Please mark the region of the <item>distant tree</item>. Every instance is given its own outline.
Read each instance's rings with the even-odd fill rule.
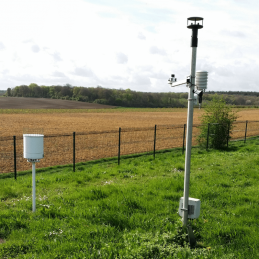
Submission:
[[[15,97],[20,97],[21,96],[20,93],[20,88],[21,87],[17,86],[16,87],[12,89],[12,96]]]
[[[30,95],[30,90],[28,86],[26,85],[22,85],[20,86],[19,87],[19,92],[22,97],[29,97]]]
[[[11,95],[12,97],[11,89],[12,88],[7,88],[6,96],[10,97]]]
[[[109,101],[111,98],[112,94],[112,90],[110,89],[108,89],[104,88],[102,92],[102,96],[104,100],[105,99]]]
[[[131,92],[133,92],[129,89],[125,89],[127,90],[123,91],[123,99],[128,103],[126,104],[130,104],[132,100],[133,96]]]
[[[62,87],[60,92],[61,96],[68,96],[69,98],[72,97],[73,93],[73,91],[72,87],[68,84],[66,84],[66,85]]]
[[[62,86],[58,85],[46,86],[39,86],[35,83],[31,83],[29,86],[25,85],[17,86],[14,88],[9,88],[8,93],[6,90],[5,96],[28,97],[60,98],[88,102],[93,102],[96,100],[103,100],[95,102],[104,102],[110,105],[116,105],[128,107],[187,107],[187,103],[188,93],[160,93],[140,92],[129,89],[110,89],[99,86],[95,87],[79,87],[68,84]],[[219,92],[221,98],[225,100],[227,104],[246,105],[258,105],[259,101],[259,92],[224,92]],[[211,102],[214,96],[218,92],[211,91],[204,93],[203,98],[204,104]]]
[[[35,88],[38,87],[39,87],[36,83],[32,83],[28,86],[29,88],[29,92],[30,90],[29,96],[32,97],[36,97]]]
[[[88,89],[88,93],[89,101],[92,102],[96,99],[98,99],[98,91],[102,89],[99,89],[102,87],[97,88],[91,87],[88,88],[86,89]]]
[[[34,97],[41,98],[42,96],[42,88],[41,87],[37,85],[37,86],[34,87]]]
[[[50,87],[48,86],[41,85],[43,86],[39,86],[41,87],[42,97],[45,98],[50,98],[51,97],[50,94]]]
[[[53,99],[55,98],[55,91],[54,86],[50,86],[49,89],[49,97]]]
[[[93,102],[95,103],[102,104],[108,104],[108,101],[105,99],[97,99]]]
[[[73,96],[72,94],[73,98],[77,98],[79,95],[79,94],[81,87],[74,87],[73,90]]]
[[[54,86],[54,98],[58,99],[61,98],[61,94],[62,86],[58,85]]]
[[[235,99],[234,104],[237,105],[245,105],[245,101],[246,102],[244,98],[245,97],[239,96]]]
[[[82,96],[87,97],[89,98],[90,94],[90,90],[89,89],[84,87],[80,87],[80,90],[78,95]]]
[[[180,98],[187,99],[188,97],[188,93],[180,93]]]

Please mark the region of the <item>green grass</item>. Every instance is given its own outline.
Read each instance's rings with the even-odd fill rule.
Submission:
[[[186,112],[187,108],[140,108],[120,107],[115,107],[117,108],[105,109],[0,109],[0,114],[44,114],[63,113],[115,113],[136,112]],[[248,107],[238,108],[234,107],[233,109],[237,111],[248,110],[257,109],[252,107]],[[198,107],[193,109],[198,111]]]
[[[259,162],[259,138],[249,139],[246,144],[242,142],[231,142],[231,149],[220,151],[211,150],[207,151],[193,147],[190,188],[190,197],[201,199],[201,213],[199,218],[191,222],[198,245],[192,250],[186,242],[186,235],[181,229],[181,222],[177,212],[180,198],[183,194],[184,168],[184,157],[179,149],[157,154],[155,161],[151,156],[145,156],[123,159],[120,166],[112,159],[96,163],[78,164],[74,174],[71,167],[55,167],[37,170],[36,176],[37,208],[36,214],[31,212],[31,172],[21,172],[15,182],[11,174],[1,178],[0,202],[0,236],[5,242],[0,245],[0,258],[243,258],[259,258],[258,196],[259,178],[258,172]]]
[[[107,113],[128,112],[171,112],[180,111],[186,112],[186,108],[134,108],[116,107],[118,108],[104,109],[0,109],[0,114],[40,114],[44,113],[48,114],[57,113]]]

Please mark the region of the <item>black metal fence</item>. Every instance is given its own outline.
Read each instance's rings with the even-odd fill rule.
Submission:
[[[132,128],[119,128],[119,130],[87,132],[75,132],[67,134],[54,134],[44,135],[44,158],[37,164],[37,168],[41,168],[59,165],[71,164],[75,172],[76,163],[111,157],[117,157],[120,165],[120,159],[122,155],[136,154],[150,152],[155,157],[156,151],[161,150],[181,147],[184,153],[185,144],[186,124],[182,125],[155,125],[154,127]],[[0,173],[14,172],[14,177],[17,178],[17,171],[31,170],[31,164],[26,161],[23,157],[23,136],[14,136],[12,137],[4,137],[0,138]],[[259,136],[259,121],[235,121],[233,130],[229,133],[232,140],[242,139],[246,141],[247,137],[255,136]],[[197,138],[200,133],[200,124],[193,125],[192,145],[197,145]],[[208,129],[208,134],[207,138],[209,142],[210,134]]]

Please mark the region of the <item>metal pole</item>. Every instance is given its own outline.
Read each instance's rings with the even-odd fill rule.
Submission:
[[[245,136],[244,143],[246,143],[247,130],[248,120],[246,120],[246,125],[245,132]]]
[[[17,178],[17,172],[16,157],[16,136],[13,136],[13,140],[14,150],[14,177],[16,181]]]
[[[183,137],[183,143],[182,154],[184,154],[184,149],[185,139],[186,125],[187,124],[184,124],[184,128]]]
[[[36,179],[35,166],[35,162],[32,162],[32,211],[35,212],[36,210],[36,184],[35,177]]]
[[[190,171],[191,158],[192,136],[193,116],[194,94],[195,75],[196,69],[196,63],[197,47],[192,47],[192,51],[191,70],[191,78],[189,87],[188,102],[187,126],[186,146],[185,167],[184,188],[183,211],[183,226],[187,226],[188,216],[188,203],[189,193]]]
[[[153,156],[155,160],[156,145],[156,129],[157,125],[155,125],[154,134],[154,147]]]

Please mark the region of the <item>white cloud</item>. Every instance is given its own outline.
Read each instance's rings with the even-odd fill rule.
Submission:
[[[55,52],[51,54],[50,52],[50,54],[53,58],[55,61],[62,61],[62,59],[59,52],[55,51]]]
[[[134,74],[132,78],[132,83],[137,86],[140,90],[142,88],[143,90],[143,86],[147,86],[149,87],[151,83],[150,78],[144,75]]]
[[[245,33],[244,33],[241,31],[236,31],[226,30],[222,30],[221,32],[223,36],[231,36],[240,38],[244,38],[246,37]]]
[[[66,75],[62,72],[58,71],[54,71],[52,74],[53,77],[64,78],[66,78]]]
[[[141,32],[139,32],[137,38],[138,36],[138,39],[142,40],[146,40],[146,39],[145,35]]]
[[[74,71],[74,74],[81,77],[92,77],[94,75],[92,71],[88,68],[76,67]]]
[[[159,48],[156,46],[151,46],[150,48],[150,52],[151,54],[166,55],[166,51],[164,49],[160,48]]]
[[[128,58],[126,54],[119,52],[121,53],[117,53],[116,56],[118,65],[119,64],[126,64],[128,62]]]
[[[259,39],[257,21],[259,2],[255,0],[219,0],[215,1],[205,0],[198,0],[194,2],[190,0],[177,0],[173,1],[165,0],[135,0],[123,2],[116,0],[105,1],[97,0],[0,0],[0,27],[1,35],[0,48],[1,52],[0,65],[0,89],[33,82],[51,85],[57,83],[63,85],[69,82],[73,85],[94,86],[100,85],[112,88],[129,88],[133,90],[152,91],[187,91],[186,87],[170,88],[167,81],[171,73],[175,73],[179,81],[190,74],[191,50],[190,46],[191,30],[187,29],[187,17],[196,16],[204,17],[204,28],[198,32],[199,43],[197,53],[197,70],[209,70],[209,90],[257,90],[257,73],[259,66]]]
[[[39,46],[35,44],[36,45],[32,45],[31,48],[32,52],[37,53],[41,50],[40,49]]]
[[[1,42],[0,43],[0,50],[1,50],[5,49],[5,45]]]

